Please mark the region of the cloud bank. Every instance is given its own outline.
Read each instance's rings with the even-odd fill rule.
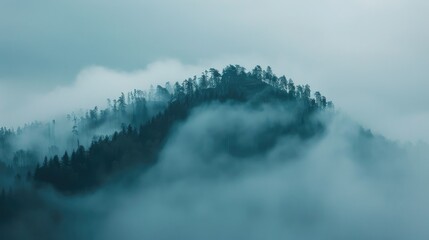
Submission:
[[[294,121],[294,109],[286,105],[264,105],[258,107],[225,103],[221,104],[213,103],[194,110],[190,117],[175,128],[160,155],[159,163],[141,176],[140,181],[134,184],[119,182],[87,195],[63,197],[48,190],[40,193],[47,202],[43,208],[28,213],[9,223],[0,232],[9,238],[28,239],[135,239],[286,239],[427,239],[429,232],[427,228],[429,214],[427,185],[429,181],[427,170],[429,166],[427,146],[403,145],[388,141],[381,137],[369,137],[359,126],[343,115],[337,114],[333,117],[323,114],[314,117],[313,121],[322,121],[327,127],[323,133],[308,139],[289,134],[281,134],[278,129]]]
[[[328,130],[322,139],[305,141],[286,136],[279,139],[265,154],[243,157],[233,156],[224,148],[217,147],[225,144],[222,136],[227,136],[240,147],[253,147],[255,140],[268,130],[270,124],[290,122],[290,113],[279,108],[266,107],[256,110],[233,106],[212,106],[195,111],[192,117],[180,127],[172,137],[163,152],[159,165],[142,178],[142,185],[132,192],[121,196],[104,224],[99,230],[100,239],[116,239],[122,237],[129,239],[155,238],[160,239],[286,239],[426,239],[429,235],[427,228],[429,211],[426,203],[429,197],[426,187],[429,179],[424,169],[429,167],[426,155],[411,148],[399,150],[378,139],[365,146],[369,139],[362,138],[359,128],[348,119],[339,115],[330,122]],[[358,144],[363,144],[364,155],[355,149]]]

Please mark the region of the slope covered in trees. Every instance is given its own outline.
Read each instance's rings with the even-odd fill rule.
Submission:
[[[147,122],[137,127],[131,123],[120,131],[115,133],[110,137],[102,137],[96,140],[86,149],[82,145],[69,156],[67,152],[63,155],[45,159],[43,163],[37,167],[34,173],[34,177],[37,182],[48,183],[60,191],[75,192],[89,190],[100,185],[112,176],[134,166],[144,169],[156,163],[157,157],[173,126],[187,117],[192,109],[203,104],[207,104],[212,101],[229,102],[241,104],[249,104],[253,107],[264,104],[291,104],[290,108],[295,114],[295,123],[277,127],[260,145],[270,145],[276,137],[284,134],[297,135],[303,138],[311,137],[324,131],[321,123],[312,122],[311,114],[319,110],[331,107],[332,103],[327,103],[325,98],[318,93],[312,99],[309,85],[295,87],[291,80],[287,81],[285,77],[277,78],[270,70],[262,71],[258,66],[249,74],[241,66],[228,66],[221,74],[212,68],[209,76],[204,74],[198,79],[194,78],[185,80],[182,84],[175,83],[173,93],[159,86],[157,92],[166,99],[171,99],[166,109]],[[248,152],[253,149],[245,149],[240,152]],[[232,152],[237,151],[234,147],[230,147]],[[258,149],[258,153],[264,149]]]
[[[60,133],[54,137],[55,121],[48,124],[36,123],[15,131],[4,128],[0,129],[0,146],[3,158],[14,156],[11,164],[0,164],[0,169],[5,175],[14,176],[14,181],[2,181],[2,190],[0,200],[0,219],[5,221],[29,209],[46,207],[39,190],[48,186],[66,195],[91,192],[103,186],[128,179],[130,181],[157,164],[160,153],[176,127],[186,120],[193,111],[213,104],[224,105],[239,105],[249,109],[257,109],[267,105],[274,106],[278,105],[290,112],[291,120],[274,124],[256,138],[251,146],[240,144],[240,136],[233,134],[220,136],[223,140],[219,148],[225,150],[227,154],[244,159],[263,154],[282,136],[291,136],[300,139],[312,139],[324,134],[325,122],[314,117],[318,112],[333,113],[333,104],[318,92],[312,93],[308,85],[295,85],[293,81],[283,76],[277,77],[269,67],[264,71],[259,65],[249,72],[239,65],[229,65],[221,72],[215,69],[203,72],[201,76],[187,79],[181,83],[168,84],[154,88],[147,93],[136,90],[126,95],[122,93],[118,100],[110,101],[108,109],[100,110],[96,107],[80,117],[69,116],[68,134],[62,135],[67,139],[59,139]],[[12,140],[33,130],[32,134],[49,136],[51,140],[48,144],[23,150]],[[70,147],[61,147],[65,151],[61,153],[55,142],[70,142]],[[117,129],[110,134],[100,134],[102,128]],[[40,157],[41,150],[36,147],[46,148],[50,149],[44,158]],[[83,144],[84,139],[91,139],[90,144]]]
[[[115,131],[119,131],[124,126],[131,125],[135,127],[147,121],[167,106],[168,100],[160,93],[152,89],[148,92],[139,90],[135,90],[127,94],[121,93],[118,99],[108,100],[107,108],[101,109],[97,106],[92,109],[85,112],[73,113],[67,115],[62,118],[46,122],[35,122],[16,129],[0,128],[0,164],[4,167],[0,169],[1,176],[10,178],[13,172],[22,176],[29,173],[33,173],[37,163],[42,163],[45,156],[50,158],[56,155],[62,155],[65,151],[70,152],[80,146],[88,147],[92,141],[101,137],[112,135]]]

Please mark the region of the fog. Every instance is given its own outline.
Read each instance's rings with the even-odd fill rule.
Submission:
[[[7,87],[0,89],[1,96],[0,107],[2,114],[1,123],[5,126],[16,128],[30,122],[36,121],[41,121],[48,122],[54,119],[64,119],[67,114],[75,113],[77,115],[81,114],[96,106],[100,109],[107,108],[107,99],[115,99],[122,93],[128,93],[135,89],[140,90],[148,90],[152,84],[155,88],[158,84],[163,86],[167,82],[182,81],[187,78],[203,71],[199,67],[183,64],[175,60],[164,60],[152,63],[142,70],[127,72],[109,69],[99,66],[90,67],[81,71],[77,76],[74,82],[68,85],[62,85],[42,93],[36,92],[29,92],[24,88],[25,94],[16,96],[22,90]]]
[[[189,119],[178,125],[162,151],[158,164],[141,176],[137,184],[117,183],[103,188],[94,193],[71,197],[64,197],[47,190],[43,195],[53,210],[29,213],[25,221],[12,222],[5,233],[24,239],[83,239],[271,239],[427,239],[429,233],[427,228],[429,212],[427,204],[429,197],[426,187],[429,182],[427,171],[429,166],[427,146],[397,144],[378,136],[367,138],[359,126],[341,113],[317,115],[313,121],[323,121],[328,126],[323,134],[309,139],[304,139],[291,135],[279,135],[267,149],[251,152],[268,137],[263,133],[270,132],[273,126],[285,126],[293,120],[295,111],[288,106],[266,105],[256,108],[245,105],[215,103],[195,109]],[[246,154],[236,153],[236,149],[243,149]],[[30,227],[37,218],[37,227]]]
[[[429,234],[427,229],[429,209],[426,203],[429,197],[425,186],[429,180],[426,171],[429,166],[426,152],[417,155],[415,149],[410,152],[402,149],[395,155],[389,145],[372,143],[362,150],[368,152],[366,160],[358,156],[355,148],[359,141],[369,141],[359,136],[359,127],[341,115],[330,121],[328,130],[322,139],[313,139],[303,142],[295,138],[283,137],[266,153],[243,158],[230,156],[224,149],[215,148],[221,143],[222,135],[228,135],[242,147],[251,147],[254,142],[271,124],[288,122],[289,114],[269,107],[257,111],[227,106],[215,106],[197,110],[191,118],[178,129],[165,148],[159,164],[148,176],[143,177],[141,189],[125,196],[109,216],[100,239],[116,239],[123,237],[130,239],[152,238],[163,239],[362,239],[426,239]]]
[[[96,106],[104,108],[108,99],[135,89],[147,89],[152,85],[184,80],[212,67],[221,68],[229,64],[239,64],[249,69],[257,65],[273,67],[274,72],[292,79],[298,84],[308,84],[334,102],[336,113],[321,113],[312,120],[326,124],[326,130],[308,139],[276,132],[277,127],[286,125],[295,119],[294,109],[289,106],[265,105],[254,108],[248,104],[214,103],[196,108],[189,118],[177,124],[161,152],[157,164],[139,176],[137,182],[114,181],[93,192],[71,196],[62,195],[48,187],[43,187],[28,197],[36,207],[17,213],[16,218],[0,227],[0,239],[92,239],[101,240],[120,239],[359,239],[429,239],[428,145],[419,141],[429,142],[428,81],[429,32],[428,27],[429,3],[422,0],[363,0],[341,1],[337,0],[197,1],[193,0],[173,1],[97,0],[65,2],[46,0],[37,2],[4,0],[0,5],[0,126],[17,127],[33,121],[42,121],[47,124],[57,119],[58,145],[67,150],[68,140],[59,136],[70,136],[71,122],[63,120],[67,114],[83,112]],[[39,133],[35,132],[12,144],[23,146],[51,145],[52,139],[38,139]],[[0,176],[0,183],[11,185],[13,176]],[[102,135],[111,133],[112,129],[102,128],[96,133]],[[360,127],[371,129],[375,136]]]

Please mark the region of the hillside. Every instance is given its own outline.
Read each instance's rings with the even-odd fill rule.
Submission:
[[[211,68],[200,76],[187,79],[183,82],[161,86],[137,97],[131,93],[130,100],[125,101],[124,94],[107,109],[99,111],[95,108],[73,125],[70,134],[76,147],[39,159],[12,165],[3,164],[4,176],[14,176],[0,182],[3,186],[0,201],[0,228],[9,240],[17,232],[5,230],[26,226],[25,218],[35,219],[43,217],[47,223],[38,227],[50,233],[38,239],[58,239],[63,233],[50,232],[47,228],[53,225],[60,225],[70,230],[66,223],[76,226],[75,217],[70,211],[76,211],[80,214],[88,214],[84,207],[79,204],[70,206],[67,202],[107,193],[108,198],[115,198],[115,192],[132,191],[143,184],[144,188],[150,189],[183,181],[208,182],[226,178],[233,182],[241,176],[247,176],[247,172],[261,171],[276,166],[301,161],[327,140],[332,133],[332,126],[343,126],[336,123],[338,117],[331,103],[318,92],[312,94],[309,86],[295,85],[293,81],[283,76],[277,77],[269,67],[264,71],[258,66],[249,72],[237,65],[229,65],[221,72]],[[348,157],[358,161],[370,163],[380,156],[396,158],[404,153],[399,147],[381,137],[375,136],[369,131],[353,125],[353,134],[347,138],[347,144],[353,147]],[[95,130],[107,124],[120,126],[119,130],[105,135],[97,135]],[[81,144],[81,136],[93,134],[91,144]],[[13,135],[13,131],[3,129],[2,136]],[[108,212],[108,208],[101,208],[101,212]]]

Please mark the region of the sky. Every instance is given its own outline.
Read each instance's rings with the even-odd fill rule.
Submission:
[[[285,75],[299,84],[310,84],[313,90],[319,90],[335,103],[337,108],[364,126],[395,140],[415,142],[421,140],[429,142],[429,114],[427,90],[429,86],[429,30],[426,25],[429,20],[429,2],[422,0],[308,0],[294,1],[286,0],[244,1],[208,0],[204,1],[190,0],[172,1],[138,0],[93,0],[57,1],[51,0],[29,1],[0,0],[0,125],[14,126],[35,120],[46,120],[83,108],[87,108],[105,103],[106,98],[119,96],[120,92],[171,81],[180,81],[211,67],[221,68],[228,64],[239,64],[251,69],[256,63],[265,66],[270,65],[278,75]]]

